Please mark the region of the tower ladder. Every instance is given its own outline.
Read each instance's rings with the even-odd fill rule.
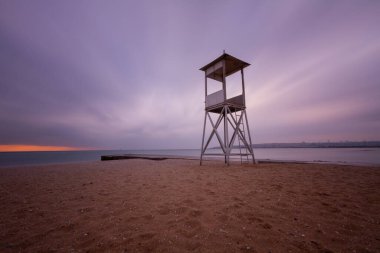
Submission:
[[[245,131],[244,120],[243,118],[237,126],[241,131],[242,132],[242,137],[241,137],[239,133],[238,135],[238,142],[239,152],[240,156],[241,164],[245,163],[249,163],[249,152],[244,144],[243,140],[242,142],[242,138],[243,137],[245,140]],[[235,110],[235,116],[236,122],[239,122],[240,117],[242,117],[242,112],[241,112],[238,114]],[[246,158],[244,159],[243,160],[243,155]],[[243,148],[242,146],[241,144],[243,144]]]

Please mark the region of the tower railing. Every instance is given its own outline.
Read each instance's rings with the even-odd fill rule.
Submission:
[[[219,91],[213,93],[207,96],[206,97],[206,102],[205,100],[206,106],[207,107],[208,107],[219,104],[224,102],[224,92],[223,90],[219,90]]]

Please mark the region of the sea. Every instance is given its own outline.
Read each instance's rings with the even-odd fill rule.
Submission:
[[[198,159],[200,155],[200,149],[163,149],[161,150],[102,150],[80,151],[66,151],[26,152],[0,152],[0,167],[8,167],[32,165],[58,164],[67,163],[73,163],[95,161],[99,161],[102,155],[142,154],[151,155],[164,155]],[[260,161],[280,161],[301,162],[324,163],[363,165],[380,165],[380,148],[254,148],[255,158]]]

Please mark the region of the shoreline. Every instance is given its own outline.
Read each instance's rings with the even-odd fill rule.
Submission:
[[[162,156],[172,158],[176,158],[199,159],[200,155],[200,151],[195,149],[193,150],[177,150],[165,151],[161,150],[141,151],[125,151],[121,150],[105,151],[67,151],[31,152],[20,152],[0,153],[0,167],[9,167],[25,165],[33,165],[52,164],[69,163],[93,161],[101,160],[101,156],[110,155],[116,156],[121,154],[149,156]],[[380,149],[371,149],[370,152],[364,152],[360,149],[297,149],[293,149],[289,148],[285,149],[271,149],[265,148],[255,150],[255,156],[259,161],[284,162],[315,162],[339,164],[366,165],[364,166],[380,165]],[[239,157],[232,157],[233,160],[240,160]]]
[[[190,156],[184,156],[166,155],[144,154],[121,154],[117,155],[102,155],[100,160],[106,162],[106,161],[121,160],[139,159],[148,160],[156,160],[156,161],[169,159],[190,160],[200,160],[200,157]],[[255,159],[257,163],[274,163],[287,164],[285,163],[294,164],[318,164],[337,165],[360,166],[379,167],[380,169],[380,164],[370,163],[351,163],[343,161],[338,161],[334,162],[330,161],[315,160],[313,161],[291,160],[286,160],[264,159]],[[208,161],[222,161],[225,159],[222,157],[213,156],[203,157],[203,161],[207,162]],[[239,158],[230,157],[230,162],[234,164],[239,163]],[[251,160],[248,164],[252,164]]]
[[[134,154],[130,156],[134,158],[121,159],[101,160],[101,157],[99,160],[79,161],[56,162],[46,163],[37,163],[14,165],[0,165],[0,170],[3,169],[19,168],[41,166],[51,166],[68,165],[87,164],[85,163],[104,162],[126,160],[134,159],[149,160],[154,160],[158,161],[163,160],[180,160],[199,161],[199,157],[173,156],[164,156],[158,155],[157,158],[149,158],[156,155],[148,155],[148,158],[143,158],[146,155],[136,155]],[[264,159],[255,159],[260,164],[309,164],[332,165],[347,166],[372,167],[376,167],[380,169],[380,164],[368,163],[352,163],[341,161],[343,162],[319,161],[308,161],[286,160]],[[223,158],[217,157],[202,158],[206,163],[215,161],[220,162],[220,166],[228,166],[224,162]],[[230,161],[232,165],[239,165],[240,163],[237,157],[236,159]],[[256,164],[248,163],[253,166]]]

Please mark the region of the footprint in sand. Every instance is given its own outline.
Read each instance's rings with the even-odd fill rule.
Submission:
[[[144,234],[139,234],[138,237],[143,240],[148,240],[152,238],[157,234],[154,233],[142,233]]]
[[[154,216],[151,214],[147,215],[142,216],[142,218],[149,221],[154,219]]]
[[[252,214],[247,214],[247,216],[246,214],[247,218],[250,223],[263,223],[264,221],[260,218],[257,217]]]
[[[185,199],[185,200],[181,202],[190,206],[193,206],[195,204],[193,200],[189,199]]]
[[[199,234],[202,227],[201,223],[197,220],[192,218],[187,218],[185,219],[180,221],[180,224],[177,223],[177,227],[179,227],[176,231],[176,233],[186,238],[192,238]]]
[[[86,213],[92,211],[93,208],[91,208],[85,207],[87,208],[82,208],[77,211],[80,213]]]
[[[185,206],[181,206],[177,208],[176,208],[173,210],[174,214],[179,215],[180,215],[184,214],[188,212],[189,208]]]
[[[203,212],[200,210],[196,209],[192,209],[191,211],[190,209],[189,216],[193,217],[197,217],[201,216]]]
[[[320,252],[331,253],[334,252],[324,247],[319,243],[315,241],[310,241],[312,248],[314,248]]]
[[[165,205],[161,205],[158,210],[157,212],[161,215],[165,215],[169,214],[171,210],[168,208],[169,204],[163,204]]]
[[[211,182],[207,182],[206,185],[209,186],[213,186],[213,183]]]
[[[330,197],[331,195],[324,192],[315,192],[315,195],[325,197]]]
[[[217,217],[217,219],[221,222],[225,222],[231,219],[231,217],[227,215],[223,214]]]
[[[261,224],[259,225],[265,229],[272,229],[272,225],[271,225],[268,223],[263,223],[265,224]]]
[[[198,196],[196,200],[199,202],[201,202],[205,200],[205,198],[201,197]]]

